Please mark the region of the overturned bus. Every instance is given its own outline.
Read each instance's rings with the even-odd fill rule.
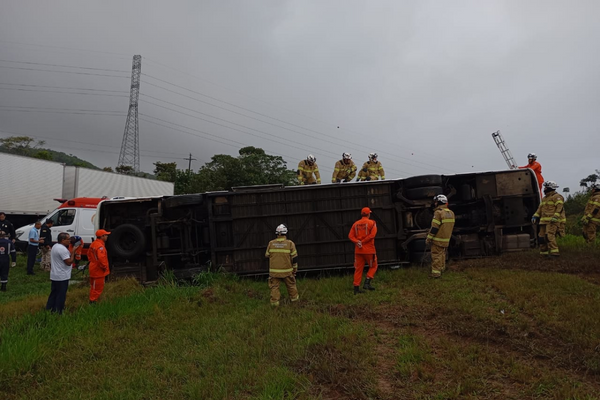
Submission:
[[[371,218],[377,222],[378,232],[375,241],[379,265],[396,266],[412,262],[421,263],[430,257],[424,241],[433,216],[432,199],[436,194],[445,194],[457,218],[449,248],[451,258],[467,258],[493,256],[503,252],[529,249],[535,240],[535,231],[530,219],[540,203],[538,184],[531,170],[517,170],[449,175],[427,175],[393,180],[285,187],[274,185],[235,188],[231,191],[102,201],[99,205],[95,221],[96,227],[111,231],[107,246],[113,276],[133,275],[143,282],[154,281],[165,269],[172,270],[177,277],[186,277],[211,268],[244,275],[268,274],[268,262],[264,255],[267,244],[275,235],[275,227],[282,223],[288,226],[288,237],[297,244],[300,270],[318,270],[352,268],[354,247],[347,237],[350,227],[360,216],[361,207],[369,206],[372,211]]]

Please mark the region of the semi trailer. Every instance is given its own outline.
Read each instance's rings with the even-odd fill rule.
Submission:
[[[393,180],[298,186],[266,185],[234,188],[230,191],[101,201],[95,221],[96,227],[111,231],[107,244],[112,276],[135,276],[142,282],[155,281],[163,270],[171,270],[178,277],[187,277],[206,270],[221,270],[242,275],[268,274],[268,262],[264,255],[266,246],[274,236],[275,227],[284,222],[288,228],[288,237],[297,244],[300,271],[353,268],[354,248],[347,236],[352,223],[360,218],[360,208],[367,206],[372,210],[371,218],[377,222],[378,232],[375,242],[379,265],[398,266],[413,262],[421,263],[431,257],[424,241],[433,216],[432,199],[436,194],[445,194],[457,218],[449,248],[449,256],[455,258],[489,257],[505,252],[529,249],[535,242],[535,229],[530,220],[540,201],[539,190],[535,177],[530,170],[508,170],[450,175],[427,175]]]

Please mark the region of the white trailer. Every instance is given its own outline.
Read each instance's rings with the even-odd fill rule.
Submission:
[[[72,166],[66,166],[60,163],[4,153],[0,153],[0,210],[6,213],[8,219],[17,227],[30,222],[38,217],[46,215],[60,205],[53,199],[70,199],[84,197],[140,197],[174,195],[174,183]]]

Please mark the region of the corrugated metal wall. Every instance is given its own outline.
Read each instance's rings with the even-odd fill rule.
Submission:
[[[288,237],[296,243],[299,254],[300,267],[318,269],[351,266],[353,262],[354,246],[349,240],[347,236],[352,224],[360,218],[360,209],[368,205],[373,211],[372,218],[378,223],[378,234],[376,238],[376,246],[380,262],[389,262],[397,260],[397,233],[396,214],[392,200],[392,182],[380,183],[368,184],[327,185],[311,188],[289,188],[248,193],[232,193],[225,196],[229,201],[229,214],[223,215],[224,206],[213,204],[213,215],[220,214],[213,222],[216,235],[215,263],[233,272],[251,273],[268,271],[268,263],[264,256],[265,250],[269,241],[275,238],[275,228],[282,223],[286,224],[289,230]]]
[[[138,197],[168,195],[173,195],[174,187],[174,183],[124,175],[102,171],[94,170],[78,167],[65,167],[65,169],[78,168],[78,177],[76,185],[76,192],[74,197],[100,197],[104,196],[113,197],[117,196],[132,197]]]

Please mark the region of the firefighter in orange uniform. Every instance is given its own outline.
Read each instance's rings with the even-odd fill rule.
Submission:
[[[431,256],[432,260],[431,269],[431,278],[440,278],[445,269],[446,253],[446,249],[448,248],[455,222],[455,216],[453,212],[448,209],[447,203],[448,201],[446,195],[438,195],[434,197],[434,214],[431,227],[426,239],[426,243],[431,245]]]
[[[281,281],[286,285],[291,301],[295,302],[299,300],[299,296],[296,284],[296,275],[298,267],[297,260],[297,252],[294,242],[285,238],[288,230],[284,224],[280,224],[276,229],[277,238],[269,242],[265,255],[269,260],[269,286],[271,295],[270,302],[273,307],[278,307],[281,295],[279,288]]]
[[[348,237],[355,245],[355,258],[354,265],[355,269],[353,285],[354,285],[354,294],[363,293],[360,289],[360,284],[362,279],[362,275],[365,264],[369,264],[369,268],[363,289],[368,290],[376,290],[371,285],[371,281],[374,277],[378,266],[374,240],[377,233],[377,227],[375,221],[370,219],[371,209],[365,206],[361,211],[362,218],[354,223],[349,233]]]
[[[89,262],[90,290],[89,300],[90,304],[96,303],[100,296],[103,290],[105,282],[105,278],[109,273],[109,264],[105,244],[110,232],[102,229],[96,231],[96,239],[90,246],[87,254]]]
[[[518,168],[521,169],[526,169],[528,168],[533,170],[536,176],[538,182],[540,193],[541,195],[542,191],[542,186],[544,182],[544,179],[542,175],[542,168],[540,163],[536,161],[538,156],[534,153],[529,153],[528,156],[528,164]]]

